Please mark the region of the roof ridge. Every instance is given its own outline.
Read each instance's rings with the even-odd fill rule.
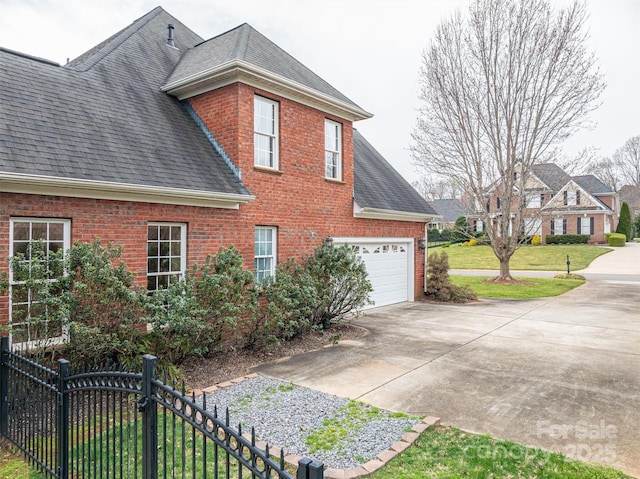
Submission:
[[[77,71],[86,71],[94,66],[113,51],[125,41],[138,31],[153,18],[165,10],[161,6],[157,6],[149,12],[140,17],[133,22],[116,33],[66,64],[65,67],[73,69]]]
[[[243,23],[240,27],[239,34],[239,38],[236,44],[234,52],[234,56],[235,58],[244,60],[247,52],[249,41],[250,36],[253,29],[249,24]]]
[[[0,51],[16,56],[18,56],[30,60],[35,61],[46,64],[51,66],[60,67],[60,64],[54,61],[43,58],[18,51],[7,48],[0,46]]]

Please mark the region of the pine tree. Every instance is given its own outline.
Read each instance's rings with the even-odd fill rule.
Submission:
[[[616,229],[616,233],[620,233],[626,236],[627,241],[630,241],[632,238],[633,231],[629,206],[626,202],[623,202],[620,213],[619,221]]]

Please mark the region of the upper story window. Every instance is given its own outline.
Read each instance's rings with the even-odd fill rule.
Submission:
[[[148,223],[147,253],[147,291],[153,291],[165,288],[181,279],[184,273],[186,264],[186,225],[179,223]]]
[[[527,208],[540,208],[542,205],[542,195],[538,194],[530,194],[527,198]]]
[[[326,119],[325,120],[325,177],[331,179],[342,180],[342,175],[341,126],[339,123]]]
[[[11,218],[10,223],[10,241],[9,256],[21,258],[19,262],[10,272],[10,328],[12,344],[27,347],[43,347],[62,342],[67,334],[66,326],[61,319],[50,319],[56,316],[38,301],[38,283],[57,283],[64,273],[63,258],[70,247],[70,221],[62,219],[22,218]]]
[[[254,165],[269,168],[278,169],[278,140],[279,106],[277,102],[258,96],[254,96]]]
[[[580,204],[580,192],[577,190],[565,190],[564,195],[564,205],[569,206],[581,205]]]

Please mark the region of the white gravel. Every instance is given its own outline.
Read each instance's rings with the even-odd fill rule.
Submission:
[[[211,410],[217,405],[219,417],[224,417],[225,409],[229,408],[231,424],[235,429],[240,422],[244,433],[254,426],[257,439],[282,448],[288,454],[294,454],[319,460],[330,468],[347,469],[364,464],[402,438],[403,434],[421,419],[417,417],[403,417],[362,404],[356,415],[348,414],[345,408],[352,402],[346,399],[301,387],[267,377],[258,376],[206,395],[207,408]],[[306,442],[307,437],[314,432],[327,431],[326,421],[332,419],[332,424],[337,424],[340,432],[336,435],[340,438],[329,451],[317,450],[312,453]]]

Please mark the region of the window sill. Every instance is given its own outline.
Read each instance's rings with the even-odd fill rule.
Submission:
[[[341,185],[346,185],[346,183],[344,181],[336,179],[330,178],[325,177],[324,180],[329,183]]]
[[[280,176],[284,173],[280,170],[275,169],[266,167],[258,166],[254,166],[254,171]]]

